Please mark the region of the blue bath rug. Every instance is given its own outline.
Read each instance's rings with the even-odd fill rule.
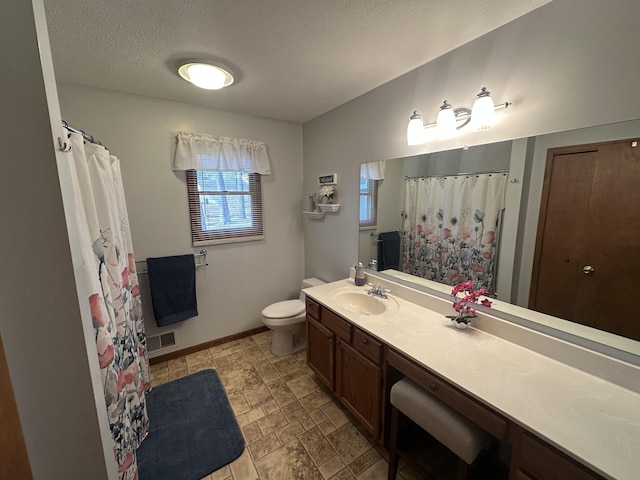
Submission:
[[[139,480],[199,480],[236,459],[241,455],[245,446],[244,439],[222,384],[216,371],[209,369],[154,387],[147,395],[147,408],[150,421],[149,433],[137,451]]]

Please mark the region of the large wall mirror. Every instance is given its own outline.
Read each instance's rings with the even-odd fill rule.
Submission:
[[[507,174],[504,212],[501,218],[500,238],[497,247],[494,290],[497,300],[493,309],[508,318],[513,317],[523,318],[540,329],[574,342],[599,349],[606,353],[626,358],[630,355],[636,363],[640,358],[640,342],[635,334],[615,333],[562,318],[562,314],[548,315],[529,309],[540,210],[548,151],[570,146],[640,138],[640,120],[636,120],[522,139],[476,146],[465,149],[431,153],[402,158],[385,160],[384,180],[377,182],[377,223],[373,226],[360,226],[359,241],[359,260],[372,268],[377,268],[371,260],[378,260],[380,234],[403,230],[405,211],[405,183],[409,177],[438,177],[491,172]],[[384,275],[392,276],[395,280],[444,296],[450,292],[451,287],[402,272],[403,266],[390,269],[380,269]],[[640,271],[640,236],[630,241],[624,262]],[[566,186],[567,191],[577,190],[579,179],[570,176]],[[369,208],[361,193],[366,182],[360,181],[361,209]],[[640,314],[635,312],[629,311],[630,321],[640,323]],[[613,298],[606,299],[610,305],[618,304],[626,294]],[[600,261],[607,261],[608,254],[600,254]],[[615,204],[617,195],[611,195],[610,203]],[[585,218],[586,222],[596,222],[595,218]],[[618,285],[620,291],[624,291],[626,285]],[[625,203],[617,208],[629,209]],[[576,239],[577,244],[584,243],[584,239]],[[361,217],[368,215],[362,210]],[[596,223],[590,226],[597,229]]]

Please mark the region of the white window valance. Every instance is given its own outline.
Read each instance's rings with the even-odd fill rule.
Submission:
[[[174,170],[240,171],[248,173],[257,173],[263,175],[271,174],[267,146],[264,142],[239,138],[225,137],[219,137],[203,134],[179,132],[177,136],[177,146],[174,159]]]
[[[381,160],[362,164],[361,167],[360,177],[364,179],[371,180],[384,180],[385,160]]]

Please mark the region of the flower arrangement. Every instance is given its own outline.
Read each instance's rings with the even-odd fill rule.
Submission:
[[[472,280],[466,282],[456,285],[451,292],[453,299],[453,307],[457,314],[455,315],[446,315],[454,324],[457,328],[465,328],[472,318],[476,317],[476,310],[470,305],[475,305],[478,301],[480,296],[489,292],[484,286],[478,289],[473,288],[474,285]],[[492,302],[486,298],[481,300],[480,304],[488,307],[492,307]],[[461,299],[457,296],[461,294]]]
[[[321,188],[319,194],[323,201],[322,203],[333,203],[333,202],[335,191],[333,186],[326,185],[322,187]]]

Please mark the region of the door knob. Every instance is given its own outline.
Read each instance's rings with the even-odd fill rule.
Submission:
[[[587,274],[588,275],[593,274],[595,270],[592,266],[588,265],[584,267],[583,268],[583,273]]]

